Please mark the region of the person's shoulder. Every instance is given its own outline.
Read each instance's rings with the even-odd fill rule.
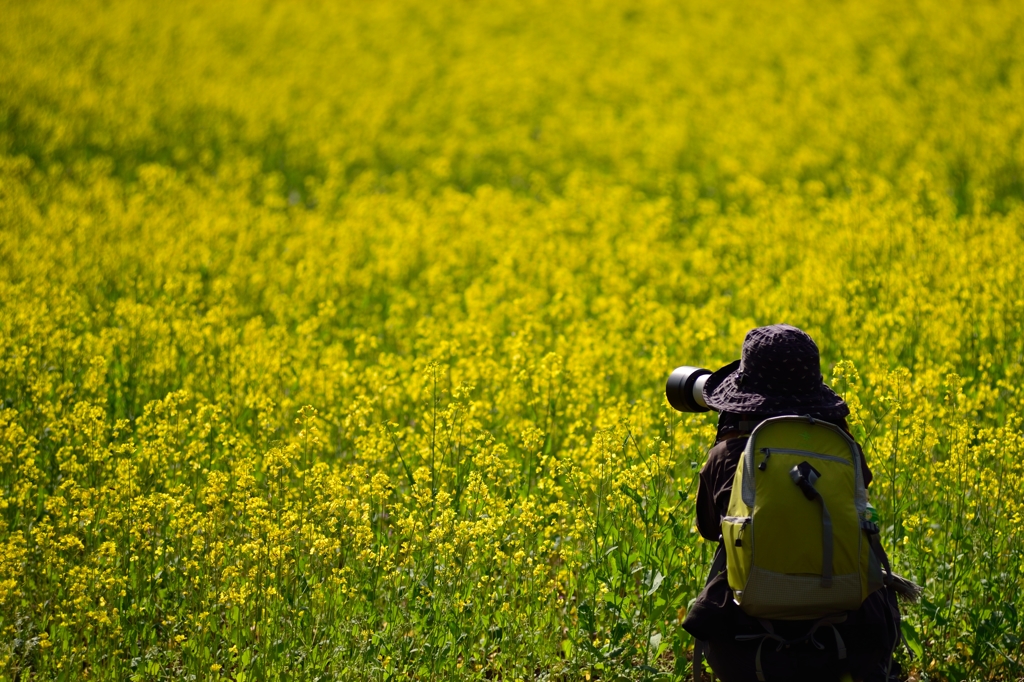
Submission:
[[[738,458],[747,444],[748,436],[737,436],[730,438],[720,440],[712,447],[708,454],[708,462],[723,460],[732,460]]]

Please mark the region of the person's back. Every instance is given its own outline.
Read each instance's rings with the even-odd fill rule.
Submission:
[[[700,642],[694,653],[704,652],[717,676],[724,682],[743,682],[747,680],[838,680],[847,675],[859,680],[887,680],[898,675],[891,656],[899,639],[899,612],[894,596],[886,587],[870,593],[859,608],[828,618],[769,620],[752,617],[739,606],[729,585],[725,558],[720,545],[708,583],[689,612],[683,626]],[[744,341],[742,360],[713,373],[702,388],[705,402],[720,413],[717,438],[700,473],[700,485],[697,501],[697,528],[705,539],[722,542],[722,520],[727,516],[736,471],[751,432],[766,419],[782,415],[804,415],[836,425],[848,433],[845,418],[849,412],[843,400],[822,382],[817,346],[803,331],[787,325],[775,325],[752,330]],[[869,486],[872,474],[861,456],[859,460],[863,487]]]

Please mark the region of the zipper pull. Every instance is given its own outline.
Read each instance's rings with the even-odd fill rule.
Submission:
[[[766,448],[762,448],[762,452],[764,453],[764,457],[762,461],[758,466],[758,469],[763,472],[766,468],[767,462],[770,456],[770,449]]]
[[[741,525],[740,531],[733,545],[737,547],[742,547],[742,537],[748,524],[749,524],[749,519],[744,521]]]

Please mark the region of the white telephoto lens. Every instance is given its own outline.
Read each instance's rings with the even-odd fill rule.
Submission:
[[[703,388],[711,374],[705,374],[705,375],[698,377],[695,382],[693,388],[693,396],[695,401],[700,405],[706,408],[708,407],[703,396]]]

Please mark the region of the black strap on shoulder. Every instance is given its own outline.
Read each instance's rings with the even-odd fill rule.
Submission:
[[[742,434],[750,434],[762,420],[741,420],[738,424],[738,432]]]

